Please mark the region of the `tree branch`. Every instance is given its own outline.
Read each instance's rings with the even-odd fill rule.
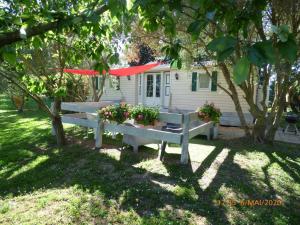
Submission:
[[[66,18],[62,19],[58,19],[55,21],[47,23],[42,23],[32,27],[27,28],[26,31],[26,38],[24,39],[27,39],[34,36],[40,35],[49,31],[54,30],[59,28],[71,26],[77,23],[78,19],[84,20],[87,19],[96,14],[103,14],[104,12],[108,10],[108,9],[107,5],[102,5],[102,6],[95,10],[92,14],[91,16],[87,17],[85,13],[75,16],[69,16]],[[16,31],[7,32],[0,35],[0,48],[6,45],[7,45],[20,41],[24,40],[20,35],[20,30],[14,30]]]
[[[21,85],[16,81],[13,78],[13,76],[6,75],[7,73],[7,71],[4,71],[0,70],[0,76],[1,76],[8,80],[14,85],[18,88],[24,93],[30,96],[33,100],[37,102],[40,107],[52,118],[53,116],[51,111],[48,107],[42,100],[39,96],[33,94],[26,88]]]

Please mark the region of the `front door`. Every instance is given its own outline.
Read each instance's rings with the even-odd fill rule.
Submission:
[[[154,74],[156,73],[152,73],[150,74],[146,74],[145,79],[145,104],[151,106],[160,106],[161,104],[161,75],[160,73]]]

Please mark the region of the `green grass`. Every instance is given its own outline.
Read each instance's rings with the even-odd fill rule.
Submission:
[[[73,127],[67,127],[68,146],[61,148],[56,147],[54,138],[50,135],[50,123],[45,114],[37,110],[35,104],[28,102],[25,112],[18,114],[4,96],[0,97],[0,224],[169,224],[300,224],[300,146],[277,143],[273,146],[255,145],[244,139],[232,141],[206,141],[201,137],[191,140],[191,163],[186,166],[179,165],[179,148],[171,148],[163,162],[157,160],[157,149],[143,147],[138,154],[134,154],[131,149],[120,150],[120,136],[115,140],[108,137],[104,138],[105,149],[98,151],[93,150],[92,133],[86,139],[84,129]],[[219,205],[218,201],[236,201],[253,199],[282,199],[284,206],[246,206],[225,204]]]

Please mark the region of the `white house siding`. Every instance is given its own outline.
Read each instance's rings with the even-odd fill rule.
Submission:
[[[105,100],[120,101],[122,99],[122,95],[120,91],[121,90],[116,90],[115,88],[110,85],[110,81],[108,79],[105,81],[105,85],[103,90],[103,94],[101,98],[101,100]],[[89,82],[89,90],[88,101],[92,101],[92,87]]]
[[[137,80],[136,76],[131,76],[129,81],[126,76],[124,77],[120,77],[120,89],[118,90],[111,86],[109,80],[106,80],[105,83],[103,95],[102,94],[101,100],[110,100],[118,102],[120,101],[124,101],[130,104],[137,104]],[[88,95],[88,100],[91,101],[92,99],[92,94]],[[90,85],[90,93],[92,93],[92,90]]]
[[[191,71],[175,70],[171,70],[171,92],[172,96],[171,101],[172,109],[179,110],[195,110],[207,102],[210,103],[214,103],[216,107],[220,108],[223,115],[221,119],[221,124],[226,125],[231,125],[236,126],[240,125],[240,123],[236,113],[234,104],[232,100],[224,91],[217,87],[217,91],[205,90],[198,90],[194,92],[191,87],[192,83],[192,72],[196,72],[205,73],[205,70],[196,69]],[[249,113],[249,107],[247,103],[243,98],[242,91],[238,88],[239,97],[243,111],[244,112],[248,122],[250,123],[252,122],[252,118]],[[226,82],[221,72],[218,70],[218,83],[219,83],[226,87]],[[175,78],[175,73],[178,73],[180,79],[176,80]]]
[[[122,96],[122,100],[130,104],[136,104],[138,103],[137,94],[137,76],[130,76],[130,81],[125,75],[124,77],[120,77],[120,91]]]
[[[103,95],[102,94],[101,100],[108,100],[119,101],[123,98],[122,97],[120,90],[116,90],[115,88],[110,85],[110,81],[108,80],[106,80],[105,83]]]

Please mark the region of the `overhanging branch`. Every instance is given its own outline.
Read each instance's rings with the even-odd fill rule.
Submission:
[[[40,35],[49,31],[64,27],[67,27],[76,24],[79,20],[83,20],[87,19],[92,16],[87,17],[85,13],[75,16],[70,16],[66,18],[62,19],[58,19],[55,21],[47,23],[42,23],[32,27],[30,27],[26,29],[26,39],[27,39],[34,36]],[[0,47],[1,47],[20,41],[24,40],[20,35],[20,30],[14,30],[16,31],[7,32],[0,35]],[[102,6],[95,10],[91,15],[103,14],[104,12],[108,10],[108,9],[107,5],[102,5]]]

